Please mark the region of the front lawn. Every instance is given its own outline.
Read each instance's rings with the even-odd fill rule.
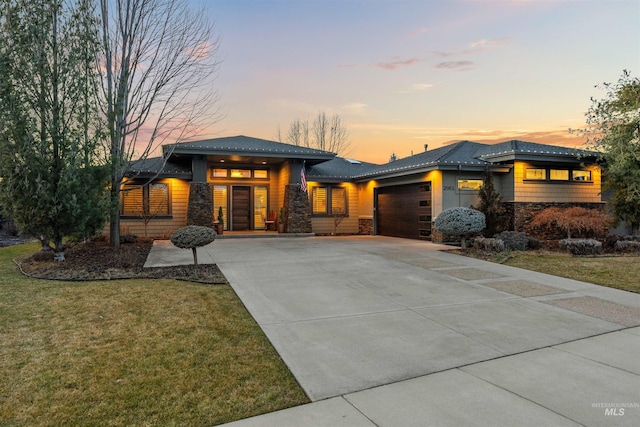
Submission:
[[[305,403],[309,400],[230,287],[226,285],[205,285],[168,279],[144,279],[80,282],[50,281],[26,278],[19,273],[11,259],[39,250],[35,243],[0,249],[0,425],[25,426],[92,425],[100,426],[157,425],[209,426]]]
[[[578,257],[565,253],[545,251],[529,251],[525,252],[512,252],[503,264],[568,278],[609,287],[640,293],[640,256],[619,256],[607,255],[595,257]],[[492,261],[503,261],[498,257],[494,257]]]

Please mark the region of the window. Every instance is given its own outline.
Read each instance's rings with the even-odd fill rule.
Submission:
[[[251,178],[251,170],[249,169],[231,169],[231,178]]]
[[[214,210],[213,212],[215,220],[217,221],[220,207],[222,208],[224,228],[226,230],[228,230],[227,212],[227,186],[223,185],[213,185],[213,202]]]
[[[145,216],[150,217],[167,216],[171,215],[170,209],[169,190],[169,185],[165,183],[153,183],[145,185],[124,185],[121,192],[121,215],[126,216],[141,217]]]
[[[549,173],[550,180],[558,181],[559,180],[564,181],[568,181],[569,179],[569,170],[550,169],[550,175]]]
[[[591,172],[592,171],[586,170],[573,170],[572,173],[572,180],[575,181],[592,181]]]
[[[267,170],[257,169],[255,170],[254,171],[254,178],[259,179],[267,179],[268,177],[268,172]]]
[[[432,217],[431,215],[427,215],[421,214],[423,215],[419,215],[419,222],[430,222],[432,221]]]
[[[267,217],[268,213],[268,191],[266,186],[255,186],[254,189],[254,227],[257,229],[264,229],[265,227],[264,219]]]
[[[525,180],[538,180],[550,182],[570,182],[574,181],[581,182],[592,182],[592,174],[590,170],[580,170],[578,169],[574,170],[569,168],[565,169],[545,168],[527,168],[525,172]]]
[[[483,180],[481,179],[465,179],[463,180],[458,180],[458,190],[466,190],[477,191],[481,188],[483,184]]]
[[[333,187],[331,193],[331,214],[347,213],[347,209],[346,188],[341,188]]]
[[[546,180],[546,169],[536,168],[527,168],[525,172],[525,179],[528,180]]]
[[[419,192],[430,192],[431,190],[431,182],[429,182],[427,183],[419,186]]]
[[[313,214],[327,214],[327,187],[314,187],[312,191],[312,208]]]
[[[226,178],[227,176],[227,169],[213,169],[213,175],[211,175],[215,178]]]
[[[314,215],[330,215],[340,213],[348,213],[348,201],[346,188],[340,187],[312,187],[312,211]]]

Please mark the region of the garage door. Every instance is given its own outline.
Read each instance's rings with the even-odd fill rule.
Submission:
[[[431,182],[378,188],[376,192],[376,210],[377,234],[381,235],[417,239],[431,239],[431,226],[432,218],[431,211],[432,207],[431,188]]]

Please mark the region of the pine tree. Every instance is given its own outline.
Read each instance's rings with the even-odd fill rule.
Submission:
[[[104,192],[106,182],[105,169],[97,164],[98,132],[96,108],[96,24],[90,0],[78,0],[74,3],[57,0],[18,0],[2,4],[0,12],[0,124],[0,195],[4,207],[10,211],[15,222],[24,233],[40,237],[43,242],[53,242],[57,260],[64,260],[62,236],[76,232],[84,235],[101,228],[105,222],[106,200]]]
[[[506,211],[503,205],[501,196],[496,190],[493,181],[492,173],[487,169],[483,181],[483,185],[479,191],[480,204],[478,210],[485,213],[486,227],[483,231],[484,237],[491,237],[500,232],[505,230],[507,225],[505,216]]]

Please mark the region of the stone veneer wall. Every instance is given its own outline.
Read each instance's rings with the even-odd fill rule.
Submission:
[[[213,227],[213,204],[211,187],[209,183],[197,182],[190,182],[189,195],[187,218],[187,225],[197,225],[209,227]]]
[[[310,201],[307,193],[300,191],[300,184],[288,184],[285,186],[284,203],[284,214],[285,220],[284,231],[287,233],[312,233],[311,210]]]
[[[372,218],[359,218],[358,222],[359,232],[360,235],[373,235],[374,231],[374,227],[373,220]]]

